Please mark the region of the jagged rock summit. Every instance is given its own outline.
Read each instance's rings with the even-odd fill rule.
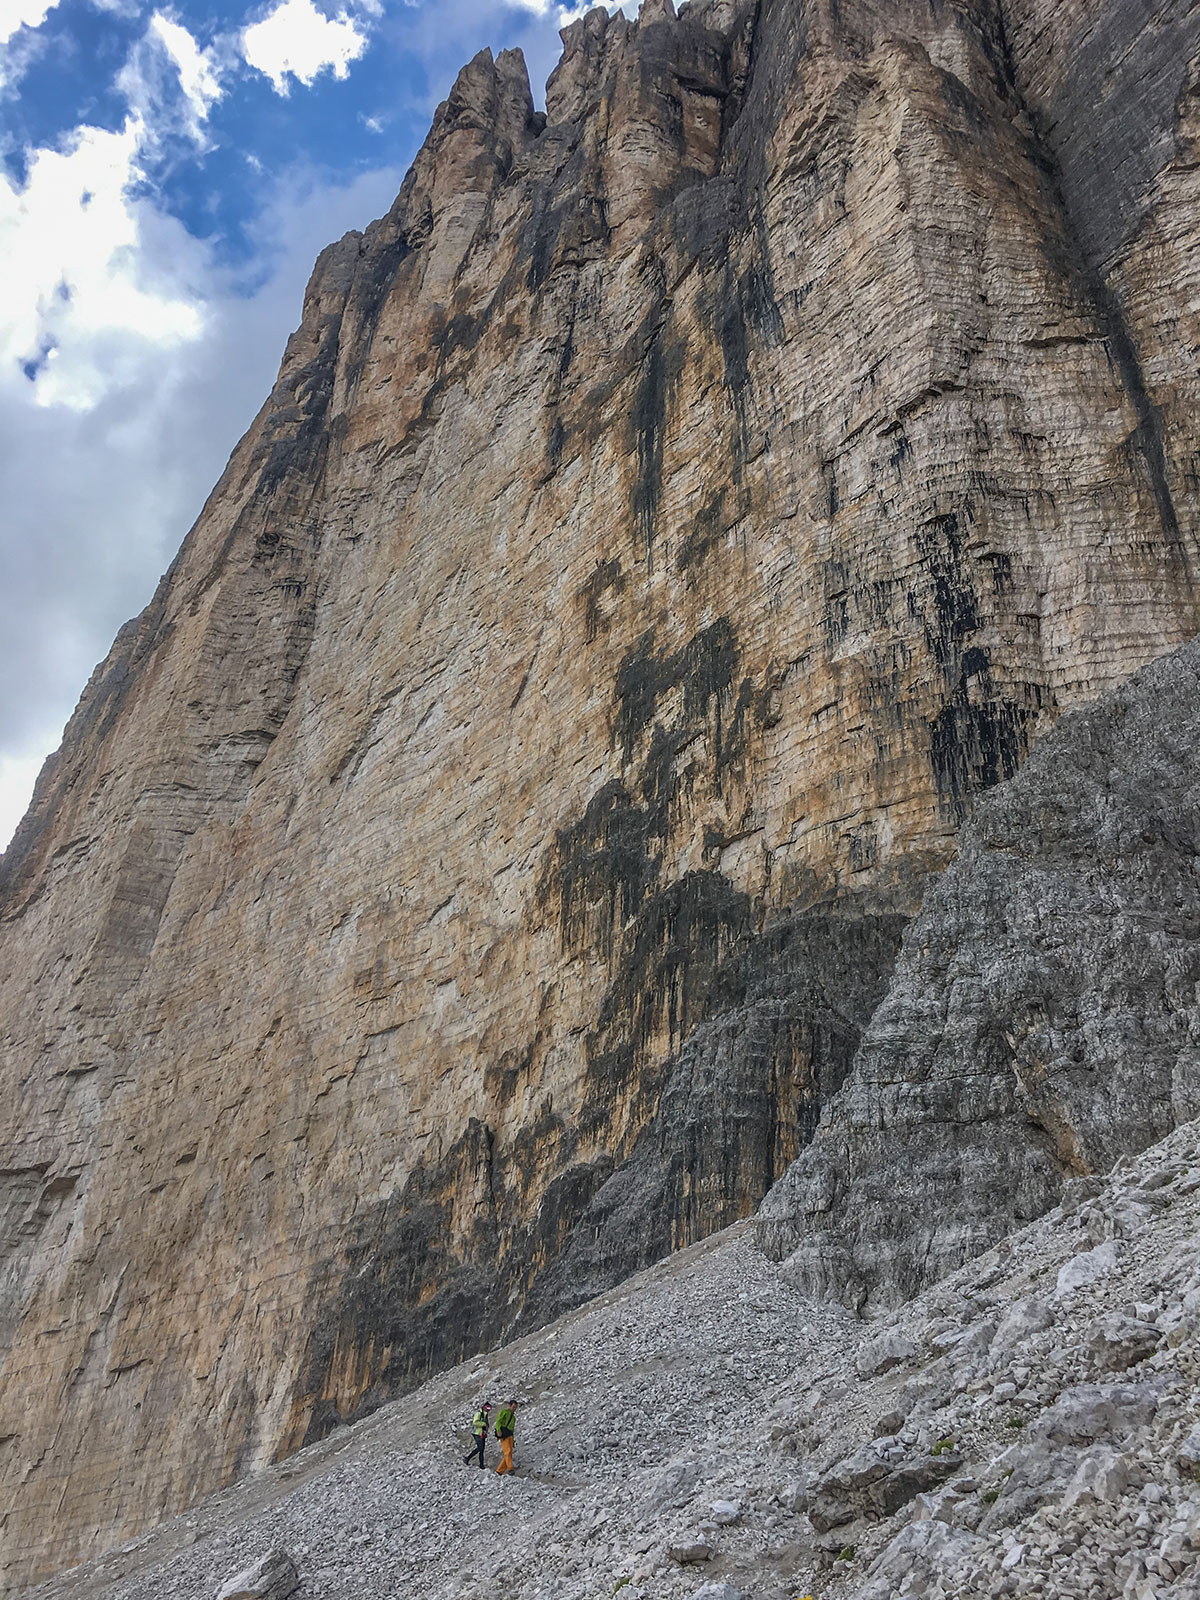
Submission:
[[[596,9],[570,27],[539,113],[517,54],[480,55],[461,74],[387,217],[322,253],[277,382],[152,601],[97,670],[0,868],[3,1576],[17,1586],[107,1548],[494,1340],[544,1320],[668,1251],[748,1214],[809,1140],[885,994],[903,930],[981,792],[1013,774],[1045,728],[1191,636],[1197,623],[1196,11],[1179,0],[1097,5],[1079,0],[710,0],[673,10],[664,0],[631,21]]]

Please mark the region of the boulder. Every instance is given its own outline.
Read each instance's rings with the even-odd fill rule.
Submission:
[[[648,1503],[654,1509],[663,1509],[673,1504],[680,1504],[692,1495],[700,1476],[700,1468],[697,1462],[689,1460],[677,1460],[667,1464],[655,1480],[649,1492]]]
[[[216,1600],[287,1600],[299,1589],[300,1579],[294,1562],[286,1552],[277,1549],[268,1553],[255,1564],[232,1577],[218,1592]]]
[[[1056,1299],[1063,1299],[1107,1277],[1117,1265],[1119,1248],[1116,1241],[1110,1239],[1074,1257],[1063,1265],[1058,1274],[1055,1292]]]
[[[737,1521],[741,1514],[741,1506],[736,1502],[725,1500],[718,1500],[711,1503],[709,1507],[709,1514],[713,1522],[721,1526],[728,1525]]]
[[[869,1581],[859,1600],[892,1600],[902,1583],[906,1583],[905,1594],[921,1594],[936,1579],[945,1575],[980,1543],[972,1533],[937,1520],[924,1520],[908,1524],[882,1551],[869,1570]]]
[[[697,1564],[709,1561],[715,1552],[714,1547],[703,1533],[689,1532],[678,1537],[667,1547],[670,1559],[681,1565]]]
[[[920,1347],[916,1340],[898,1328],[890,1328],[863,1346],[858,1353],[856,1365],[859,1376],[864,1379],[880,1375],[913,1359],[920,1354]]]
[[[1178,1464],[1182,1470],[1190,1474],[1200,1474],[1200,1426],[1192,1430],[1180,1447],[1177,1458]]]
[[[964,1505],[968,1503],[966,1495],[952,1484],[932,1493],[920,1493],[914,1499],[909,1515],[910,1522],[919,1522],[932,1520],[954,1525],[959,1525]]]
[[[1030,1425],[1027,1436],[1033,1441],[1044,1441],[1052,1445],[1082,1446],[1103,1439],[1123,1440],[1137,1433],[1149,1423],[1158,1409],[1160,1385],[1148,1382],[1137,1384],[1080,1385],[1064,1392],[1057,1401]]]
[[[1130,1460],[1112,1448],[1105,1446],[1096,1446],[1089,1450],[1082,1458],[1064,1496],[1064,1505],[1069,1509],[1088,1500],[1114,1504],[1127,1492],[1133,1480]]]
[[[876,1418],[872,1425],[872,1430],[875,1437],[896,1435],[904,1425],[908,1414],[906,1409],[896,1408],[882,1414]]]
[[[992,1342],[992,1349],[997,1354],[1005,1354],[1022,1345],[1035,1335],[1051,1326],[1054,1320],[1054,1312],[1045,1301],[1032,1297],[1016,1302],[1010,1306],[1001,1319]]]
[[[1122,1371],[1142,1361],[1154,1352],[1161,1336],[1160,1331],[1154,1323],[1137,1319],[1118,1313],[1113,1313],[1099,1319],[1088,1334],[1087,1345],[1093,1364],[1101,1372]]]
[[[877,1519],[886,1518],[924,1492],[956,1474],[961,1465],[961,1456],[952,1450],[940,1455],[904,1455],[897,1461],[889,1460],[891,1440],[872,1442],[836,1464],[815,1485],[809,1498],[808,1513],[814,1529],[821,1534],[863,1516]]]

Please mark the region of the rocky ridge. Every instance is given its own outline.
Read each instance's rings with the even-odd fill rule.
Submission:
[[[739,1228],[675,1257],[538,1333],[435,1379],[405,1399],[90,1567],[32,1593],[36,1600],[211,1600],[229,1574],[280,1545],[296,1560],[302,1600],[379,1600],[419,1588],[433,1600],[492,1594],[501,1560],[518,1600],[780,1599],[802,1595],[863,1600],[1030,1596],[1067,1600],[1194,1600],[1200,1588],[1200,1125],[1193,1122],[1108,1177],[1074,1180],[1059,1207],[887,1318],[870,1321],[804,1299],[788,1266],[767,1263]],[[520,1398],[517,1479],[464,1467],[465,1423],[480,1396]]]

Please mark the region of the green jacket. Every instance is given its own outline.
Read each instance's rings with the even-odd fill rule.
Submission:
[[[472,1431],[475,1436],[481,1435],[486,1436],[489,1424],[489,1416],[481,1409],[474,1414],[472,1425]]]
[[[495,1432],[497,1438],[509,1437],[515,1435],[515,1412],[508,1406],[501,1409],[496,1419]]]

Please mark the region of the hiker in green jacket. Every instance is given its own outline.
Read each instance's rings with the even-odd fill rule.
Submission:
[[[474,1444],[472,1450],[464,1459],[465,1465],[476,1459],[481,1470],[485,1465],[484,1455],[490,1422],[491,1404],[484,1401],[474,1415],[472,1425]]]
[[[499,1475],[514,1472],[513,1455],[515,1436],[516,1402],[510,1399],[501,1409],[497,1416],[495,1430],[501,1445],[501,1462],[496,1470]]]

